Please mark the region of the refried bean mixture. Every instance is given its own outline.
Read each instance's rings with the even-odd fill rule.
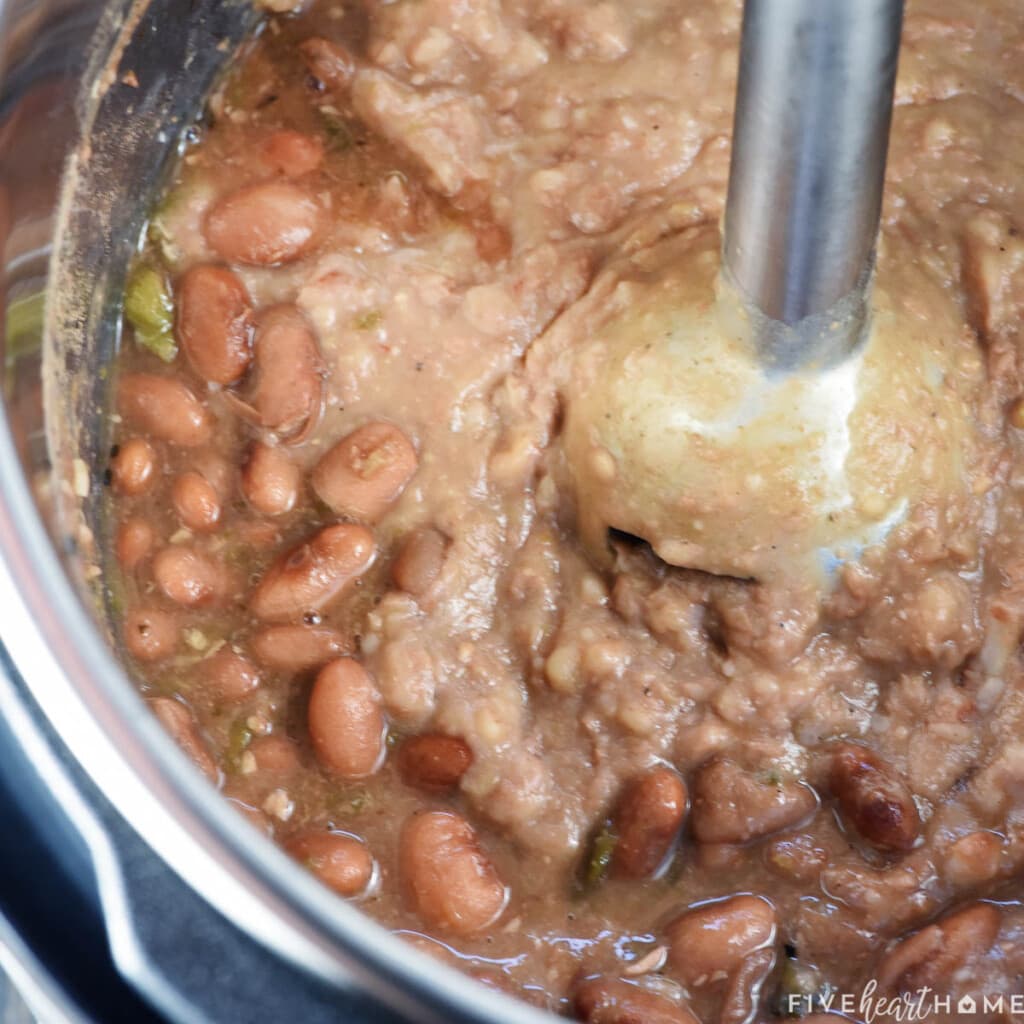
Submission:
[[[720,578],[668,567],[631,537],[611,536],[613,559],[598,568],[580,544],[560,439],[563,402],[574,386],[560,323],[618,256],[695,229],[715,231],[724,202],[741,11],[733,0],[319,0],[303,11],[272,14],[210,101],[155,209],[127,287],[110,462],[110,594],[131,666],[156,714],[231,804],[335,890],[420,949],[553,1012],[600,1024],[733,1024],[826,1012],[840,993],[935,991],[953,1000],[1024,992],[1024,676],[1018,650],[1024,619],[1024,17],[1018,0],[909,0],[877,273],[903,314],[951,333],[977,428],[963,462],[967,484],[951,499],[914,508],[886,542],[843,568],[831,589]],[[1011,1020],[1007,1004],[963,1019]]]

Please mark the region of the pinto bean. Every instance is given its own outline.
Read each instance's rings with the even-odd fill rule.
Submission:
[[[118,383],[117,400],[118,410],[125,420],[143,430],[152,437],[183,447],[195,447],[206,443],[212,434],[212,424],[207,411],[188,386],[177,378],[143,373],[124,374]]]
[[[317,170],[322,164],[324,157],[324,147],[322,142],[316,137],[295,130],[279,130],[270,135],[263,144],[261,153],[263,160],[273,171],[286,177],[299,177]]]
[[[353,658],[340,658],[325,666],[317,676],[310,697],[307,715],[308,726],[313,748],[320,762],[333,773],[344,779],[360,779],[377,772],[385,753],[385,721],[380,693],[368,672]]]
[[[220,523],[222,511],[220,499],[215,488],[206,478],[196,471],[188,471],[177,476],[171,488],[171,501],[179,518],[185,527],[196,532],[211,532],[216,530]]]
[[[159,551],[153,559],[153,574],[158,585],[165,595],[177,604],[187,607],[204,607],[213,604],[222,596],[226,586],[225,576],[221,567],[204,554],[185,546],[170,546]]]
[[[261,663],[272,669],[285,672],[296,673],[321,667],[329,661],[349,652],[349,646],[341,635],[328,627],[297,625],[270,626],[255,634],[250,641],[252,652]]]
[[[149,442],[141,438],[131,438],[120,444],[116,453],[111,460],[110,468],[112,485],[119,493],[129,496],[138,496],[145,493],[156,480],[158,469],[157,453]]]
[[[656,767],[635,779],[627,786],[619,801],[615,816],[615,830],[618,836],[612,860],[612,872],[619,877],[637,879],[651,877],[664,865],[680,833],[687,811],[687,789],[676,771],[662,766]]]
[[[274,733],[268,735],[256,737],[248,745],[245,752],[252,755],[256,771],[277,776],[291,776],[301,769],[301,763],[295,744],[285,736]]]
[[[391,423],[371,422],[350,433],[324,455],[314,469],[311,480],[317,495],[336,513],[362,522],[373,523],[380,519],[402,492],[417,469],[417,457],[412,444],[403,432]]]
[[[399,841],[399,873],[407,900],[428,927],[446,930],[459,935],[469,935],[485,929],[499,918],[507,904],[508,892],[491,862],[482,849],[472,826],[459,814],[449,811],[427,811],[413,816],[404,824]]]
[[[432,527],[425,527],[414,531],[405,539],[391,567],[391,575],[396,586],[419,600],[427,596],[440,575],[449,544],[448,537]]]
[[[698,770],[693,788],[692,823],[695,836],[702,843],[743,843],[788,829],[813,814],[819,804],[811,788],[795,780],[783,780],[746,771],[735,762],[727,758],[715,758]]]
[[[979,902],[960,910],[900,941],[885,957],[878,974],[879,989],[883,992],[915,992],[927,986],[935,987],[985,955],[995,941],[1001,926],[1001,914],[994,905]]]
[[[255,338],[256,383],[253,405],[260,424],[286,440],[297,443],[315,427],[322,411],[324,367],[314,332],[301,312],[295,306],[279,305],[261,314]]]
[[[363,894],[371,884],[375,873],[374,860],[364,842],[351,835],[336,831],[307,830],[296,835],[287,841],[286,848],[290,855],[302,863],[319,878],[321,882],[343,897],[351,898]]]
[[[669,943],[668,962],[674,975],[688,987],[699,987],[730,976],[752,953],[772,946],[776,936],[776,913],[771,903],[757,896],[742,894],[700,905],[688,911],[667,926],[666,933]]]
[[[314,249],[320,241],[325,218],[321,204],[306,190],[292,183],[280,181],[269,181],[245,186],[218,201],[205,217],[204,232],[206,241],[219,256],[228,262],[262,266],[271,266],[291,262],[306,255]]]
[[[203,450],[192,454],[190,459],[191,467],[210,483],[223,505],[232,499],[235,483],[236,463],[211,450]]]
[[[472,763],[473,755],[468,745],[461,738],[440,734],[427,734],[411,737],[403,742],[398,752],[398,767],[403,781],[408,785],[429,791],[442,792],[455,788]]]
[[[221,648],[201,663],[201,676],[205,692],[215,701],[220,704],[238,704],[247,699],[260,686],[260,677],[256,666],[246,657],[226,646]]]
[[[829,783],[845,818],[862,838],[877,849],[896,852],[907,851],[915,845],[921,830],[921,823],[918,811],[909,788],[893,767],[868,748],[858,744],[843,743],[836,746],[832,753]]]
[[[573,1008],[579,1019],[587,1024],[699,1024],[698,1018],[685,1006],[626,980],[602,976],[586,979],[577,986],[573,998]]]
[[[180,748],[199,769],[212,781],[216,782],[219,775],[216,763],[189,709],[183,703],[171,698],[159,697],[150,701],[150,705],[155,715]]]
[[[299,619],[308,612],[320,611],[338,598],[349,583],[367,571],[374,561],[376,550],[372,534],[363,527],[351,524],[338,524],[323,529],[309,540],[288,552],[276,561],[267,572],[250,598],[250,609],[257,618],[269,621],[283,621]]]
[[[177,618],[168,612],[149,608],[132,609],[126,614],[123,626],[124,643],[129,653],[139,661],[154,662],[165,659],[175,653],[179,642],[179,624]]]
[[[263,515],[276,516],[290,512],[296,505],[301,485],[301,471],[280,447],[270,446],[257,441],[250,448],[241,476],[242,490],[250,505]]]
[[[770,948],[764,948],[749,954],[730,975],[722,999],[722,1004],[717,1024],[747,1024],[755,1017],[763,984],[775,964],[775,951]]]
[[[248,293],[239,277],[227,268],[210,265],[201,265],[192,268],[183,275],[178,290],[178,309],[177,332],[185,355],[195,372],[205,380],[222,385],[232,384],[241,379],[252,360],[253,311]]]
[[[117,559],[124,571],[132,572],[148,558],[156,542],[156,532],[147,520],[140,517],[132,517],[119,524],[115,540],[115,550]]]

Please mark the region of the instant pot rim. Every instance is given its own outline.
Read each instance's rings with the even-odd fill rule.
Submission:
[[[356,908],[326,893],[320,884],[228,807],[226,800],[204,780],[154,718],[103,636],[46,528],[18,452],[6,401],[0,420],[0,593],[10,594],[3,638],[34,699],[80,766],[145,841],[193,890],[263,945],[336,986],[362,986],[391,1007],[417,1020],[473,1020],[517,1024],[554,1020],[551,1015],[487,987],[413,949]],[[44,338],[44,379],[48,377],[47,433],[54,429],[53,402],[72,404],[74,395],[63,374],[48,374],[55,365],[63,367],[74,329],[87,333],[91,321],[70,316],[65,306],[68,245],[75,213],[89,192],[87,169],[95,164],[93,125],[107,88],[97,88],[114,55],[120,58],[134,29],[148,29],[161,10],[174,12],[175,0],[112,0],[101,22],[78,105],[81,137],[75,141],[62,185],[47,284],[48,299]],[[115,917],[109,936],[116,957],[123,966],[132,955],[128,921],[113,871],[96,856],[104,908]],[[71,462],[51,445],[52,473],[72,472]],[[92,311],[102,305],[103,296],[91,295]],[[88,373],[93,367],[83,362],[75,372]]]

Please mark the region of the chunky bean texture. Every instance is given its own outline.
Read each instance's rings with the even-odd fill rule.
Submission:
[[[111,635],[149,706],[235,809],[326,886],[417,948],[556,1015],[609,1024],[783,1024],[791,996],[813,1022],[872,982],[894,996],[928,985],[944,998],[1013,993],[1024,973],[1022,671],[1017,649],[1024,627],[1021,320],[1024,316],[1024,107],[1024,25],[1012,0],[908,3],[873,294],[874,323],[905,322],[907,343],[953,369],[908,395],[906,455],[940,478],[955,464],[963,493],[929,493],[886,538],[836,568],[831,584],[727,579],[673,570],[636,539],[613,533],[598,565],[576,535],[586,515],[565,457],[575,398],[602,370],[607,317],[661,288],[675,302],[670,270],[720,253],[740,11],[737,0],[563,0],[397,3],[274,2],[266,25],[215,91],[153,211],[127,282],[122,348],[109,368],[109,436],[99,457],[75,462],[72,493],[107,498],[89,529],[110,558],[93,583],[111,618]],[[934,386],[964,402],[972,428],[933,448],[912,436],[934,410]],[[593,451],[596,472],[613,474],[629,453]],[[710,523],[716,510],[682,502],[679,516]],[[90,535],[77,529],[66,544],[85,557]]]

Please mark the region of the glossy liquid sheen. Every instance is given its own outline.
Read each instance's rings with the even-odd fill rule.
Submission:
[[[908,7],[877,278],[894,308],[953,341],[951,378],[978,426],[963,457],[964,489],[926,495],[886,541],[840,571],[834,590],[718,578],[674,569],[623,537],[599,568],[580,544],[560,432],[588,319],[554,332],[616,255],[718,220],[723,208],[740,5],[724,0],[500,0],[368,2],[273,15],[216,93],[155,212],[126,299],[127,331],[113,391],[111,579],[129,664],[156,713],[229,800],[345,897],[428,952],[542,1006],[591,1022],[764,1020],[863,989],[1006,994],[1024,971],[1019,872],[1024,868],[1024,758],[1018,641],[1024,619],[1019,325],[1024,305],[1024,30],[1017,0],[919,0]]]

